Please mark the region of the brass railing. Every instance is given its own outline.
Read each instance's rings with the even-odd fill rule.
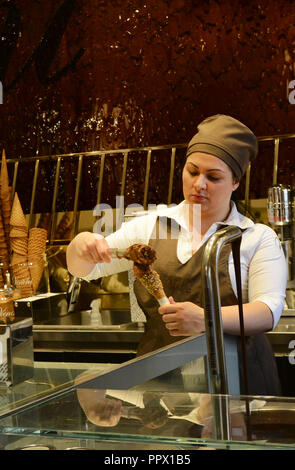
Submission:
[[[111,150],[106,150],[43,156],[39,156],[17,159],[7,159],[7,165],[13,165],[12,194],[14,195],[16,187],[20,164],[26,162],[32,162],[34,166],[34,172],[30,203],[29,220],[29,228],[32,226],[35,204],[40,162],[45,160],[50,161],[56,161],[53,192],[51,208],[51,227],[49,237],[49,245],[56,244],[61,241],[54,239],[55,235],[57,215],[56,207],[60,180],[60,170],[62,161],[71,157],[78,158],[77,176],[74,194],[73,216],[74,224],[73,233],[75,236],[78,232],[79,218],[79,211],[78,206],[81,183],[83,159],[87,157],[100,157],[100,169],[97,187],[97,204],[101,203],[102,188],[104,179],[105,163],[106,157],[110,158],[119,154],[123,156],[123,162],[122,175],[120,187],[120,195],[124,197],[126,186],[126,182],[128,159],[129,154],[136,152],[146,152],[146,162],[143,201],[143,207],[147,209],[148,203],[148,192],[149,188],[152,156],[153,152],[161,150],[170,150],[170,160],[169,179],[167,195],[167,205],[171,204],[173,195],[173,185],[175,170],[175,164],[177,156],[177,150],[185,148],[186,144],[171,145],[157,146]],[[295,138],[295,134],[286,134],[282,135],[278,135],[259,137],[259,142],[273,141],[274,146],[273,179],[273,184],[277,184],[279,153],[279,147],[282,140]],[[245,192],[245,204],[249,207],[250,200],[249,196],[250,192],[251,164],[250,164],[246,173]]]

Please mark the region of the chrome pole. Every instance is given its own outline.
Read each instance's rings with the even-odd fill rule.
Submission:
[[[171,162],[169,179],[168,198],[167,205],[170,205],[172,201],[173,182],[175,167],[175,163],[176,149],[174,146],[171,151]]]
[[[151,160],[152,150],[148,150],[147,155],[146,168],[145,175],[144,194],[144,198],[143,205],[145,210],[147,210],[148,202],[148,194],[149,180],[150,176]]]
[[[278,167],[279,151],[280,139],[278,138],[276,138],[274,142],[274,155],[273,174],[273,185],[277,185],[278,173]]]
[[[39,167],[40,160],[39,158],[35,160],[35,167],[34,174],[32,191],[31,198],[30,210],[29,221],[29,229],[32,228],[32,224],[34,208],[36,192],[36,188],[38,179]]]
[[[241,230],[235,226],[230,226],[219,230],[213,234],[206,245],[203,256],[201,273],[203,290],[203,300],[205,320],[208,362],[209,366],[209,389],[210,393],[220,395],[228,395],[228,388],[224,348],[224,344],[222,320],[218,273],[218,263],[221,251],[224,246],[240,238],[242,234]],[[229,416],[228,403],[225,397],[214,397],[213,401],[216,439],[229,439]]]

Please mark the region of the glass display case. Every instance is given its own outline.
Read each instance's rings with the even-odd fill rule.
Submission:
[[[26,449],[33,450],[67,450],[86,449],[111,451],[120,450],[173,450],[224,449],[295,449],[295,402],[294,398],[241,396],[238,392],[235,345],[225,341],[225,351],[230,395],[209,394],[210,386],[205,353],[204,334],[194,338],[190,338],[117,366],[109,364],[36,364],[33,378],[15,387],[1,389],[0,416],[0,447],[4,450]]]

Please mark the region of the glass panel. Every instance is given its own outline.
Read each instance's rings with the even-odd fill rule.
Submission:
[[[49,395],[72,385],[77,376],[84,371],[89,370],[94,367],[97,373],[107,370],[111,366],[107,364],[82,364],[60,363],[47,363],[35,362],[34,367],[34,374],[32,378],[14,386],[8,387],[2,384],[0,386],[0,416],[19,407]]]
[[[118,390],[80,389],[66,392],[60,397],[50,399],[45,403],[18,414],[0,419],[0,442],[2,449],[19,448],[30,443],[52,445],[58,449],[79,446],[97,449],[111,449],[111,442],[115,449],[126,448],[144,449],[151,448],[193,449],[207,447],[214,449],[286,448],[295,449],[295,400],[285,399],[230,396],[217,396],[206,394],[159,391],[143,391],[136,387],[130,390]],[[216,403],[229,408],[229,439],[215,439]],[[250,414],[247,418],[247,399],[249,403]]]

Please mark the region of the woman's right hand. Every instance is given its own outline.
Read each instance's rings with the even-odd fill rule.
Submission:
[[[75,237],[72,242],[75,246],[75,250],[78,257],[87,262],[93,264],[107,262],[111,262],[110,253],[110,249],[105,239],[102,235],[89,232],[82,232]]]
[[[78,277],[83,277],[90,273],[95,264],[105,262],[110,263],[111,261],[109,245],[102,235],[89,232],[81,232],[72,240],[67,249],[67,254],[66,252],[68,270],[74,275]]]

